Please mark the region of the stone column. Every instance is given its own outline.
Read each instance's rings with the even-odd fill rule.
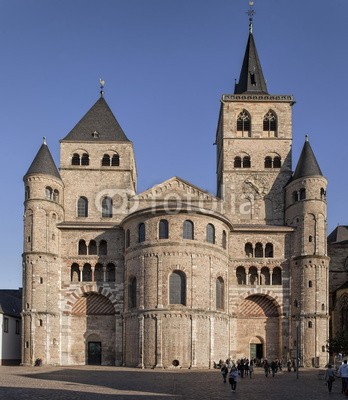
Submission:
[[[144,368],[144,316],[143,314],[138,317],[138,324],[139,330],[138,328],[139,334],[139,343],[138,341],[139,349],[139,357],[138,368]]]
[[[162,333],[162,317],[158,315],[156,317],[156,340],[157,338],[156,345],[156,363],[155,368],[163,368],[162,351],[163,342]]]

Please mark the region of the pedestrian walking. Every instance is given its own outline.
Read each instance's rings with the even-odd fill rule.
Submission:
[[[251,380],[252,376],[252,375],[254,371],[254,364],[253,360],[250,361],[249,370],[249,376]]]
[[[332,368],[331,364],[329,364],[326,369],[324,378],[327,384],[329,393],[331,393],[332,389],[332,385],[335,380],[334,370]]]
[[[228,368],[226,364],[227,363],[223,363],[222,367],[221,368],[221,372],[223,379],[223,383],[226,383],[226,379],[228,372]]]
[[[270,368],[269,364],[266,358],[263,363],[263,367],[265,372],[265,377],[268,378],[268,376]]]
[[[346,394],[347,397],[348,395],[348,368],[347,359],[345,359],[342,365],[339,367],[338,372],[338,373],[342,380],[342,393]]]
[[[234,392],[236,391],[237,381],[238,375],[238,371],[236,367],[232,367],[229,376],[229,382],[231,386],[231,391]]]

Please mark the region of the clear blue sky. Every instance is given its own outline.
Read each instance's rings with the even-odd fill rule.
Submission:
[[[221,94],[233,93],[234,81],[239,75],[248,34],[247,0],[0,0],[0,82],[0,111],[2,141],[0,163],[2,191],[1,200],[1,225],[2,261],[0,265],[0,288],[16,288],[21,286],[22,221],[24,193],[22,179],[45,137],[58,166],[59,162],[59,140],[65,136],[99,97],[99,77],[106,79],[105,98],[129,139],[134,142],[138,172],[138,192],[173,176],[177,175],[215,194],[215,135]],[[254,37],[270,94],[293,94],[297,102],[293,109],[293,156],[295,166],[307,132],[324,175],[328,178],[328,232],[338,224],[348,224],[347,145],[348,81],[345,67],[348,63],[346,18],[348,14],[348,0],[255,0]]]

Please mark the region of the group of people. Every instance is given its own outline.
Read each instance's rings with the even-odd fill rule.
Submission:
[[[228,359],[224,362],[220,360],[219,364],[221,365],[221,372],[224,384],[225,382],[226,384],[228,376],[228,381],[231,386],[231,390],[232,392],[236,391],[238,377],[245,378],[243,377],[248,376],[251,378],[254,371],[254,360],[249,361],[247,358],[237,360],[236,364],[232,359]]]
[[[342,384],[341,393],[345,394],[346,397],[348,397],[348,369],[347,358],[339,367],[337,372],[337,376],[341,378]],[[333,369],[331,364],[330,363],[327,367],[324,378],[327,384],[328,390],[330,393],[332,390],[333,382],[335,381],[336,377],[336,375],[334,369]]]

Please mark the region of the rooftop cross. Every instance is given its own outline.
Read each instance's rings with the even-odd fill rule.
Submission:
[[[255,13],[254,8],[253,10],[254,2],[255,1],[249,1],[249,5],[250,7],[247,13],[249,16],[249,33],[252,34],[253,28],[253,17]]]

